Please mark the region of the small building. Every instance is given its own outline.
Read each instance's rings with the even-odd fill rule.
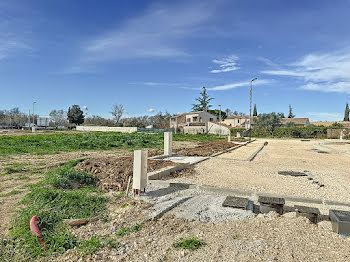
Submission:
[[[228,116],[224,121],[223,119],[223,124],[224,124],[233,128],[243,128],[248,129],[249,127],[249,115],[240,115],[238,116]],[[258,118],[256,117],[258,116],[252,116],[252,126],[254,126],[254,119]]]
[[[185,113],[176,115],[171,117],[170,120],[170,128],[181,128],[185,126],[188,126],[202,123],[204,124],[210,122],[217,122],[218,120],[217,116],[212,114],[205,111],[199,111],[197,112]]]
[[[292,123],[296,126],[301,127],[305,127],[310,125],[310,123],[309,118],[282,118],[281,121],[282,125],[287,125],[288,123]]]

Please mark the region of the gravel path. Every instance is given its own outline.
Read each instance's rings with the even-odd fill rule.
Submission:
[[[268,144],[256,157],[252,162],[240,161],[236,161],[232,159],[244,158],[251,153],[255,151],[266,139],[259,139],[248,146],[239,148],[232,152],[224,154],[197,164],[195,168],[197,176],[184,177],[173,179],[176,181],[236,189],[275,194],[341,201],[348,202],[350,198],[350,177],[348,173],[348,167],[350,163],[350,159],[348,154],[340,153],[335,153],[332,149],[328,149],[318,144],[326,142],[323,140],[313,140],[304,142],[299,140],[290,140],[268,139]],[[278,174],[279,171],[291,171],[304,172],[307,176],[299,177],[287,176]],[[341,145],[336,145],[337,150],[346,152],[350,150],[350,144],[345,144]],[[227,158],[232,160],[223,159]]]

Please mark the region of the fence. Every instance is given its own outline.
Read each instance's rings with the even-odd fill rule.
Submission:
[[[171,132],[175,133],[175,129],[173,128],[157,128],[159,129],[155,128],[137,128],[137,132],[152,133],[158,133]]]

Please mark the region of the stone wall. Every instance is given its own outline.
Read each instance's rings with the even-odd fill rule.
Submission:
[[[78,131],[94,131],[111,132],[119,132],[128,133],[137,132],[137,127],[116,127],[98,126],[77,126],[76,129]]]

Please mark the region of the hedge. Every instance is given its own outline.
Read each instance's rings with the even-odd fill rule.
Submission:
[[[269,131],[263,128],[258,128],[256,127],[252,129],[252,136],[255,137],[263,137],[296,138],[326,138],[327,136],[327,127],[311,126],[307,126],[309,127],[279,127],[275,128],[272,135],[271,135]],[[236,136],[237,132],[240,132],[242,136],[242,134],[245,129],[244,128],[241,128],[237,129],[231,129],[231,135]],[[248,136],[249,132],[244,135]]]

